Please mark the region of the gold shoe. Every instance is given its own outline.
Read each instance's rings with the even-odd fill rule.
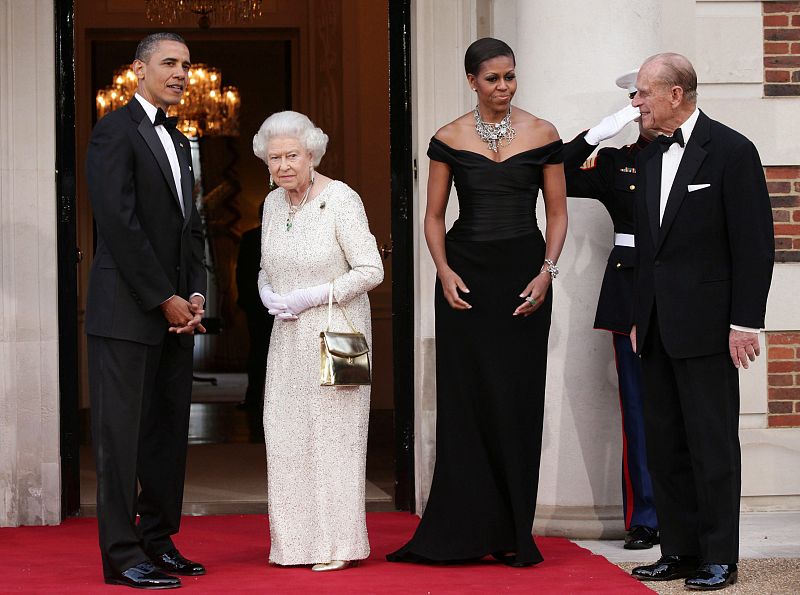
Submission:
[[[357,566],[358,564],[358,560],[349,561],[343,560],[334,560],[329,562],[316,564],[311,567],[312,571],[316,572],[335,571]]]

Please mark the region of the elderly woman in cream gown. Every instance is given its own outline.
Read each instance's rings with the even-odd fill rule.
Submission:
[[[383,266],[358,193],[345,184],[314,171],[325,152],[328,137],[304,115],[288,111],[269,116],[253,139],[254,153],[268,164],[271,180],[278,187],[266,197],[262,225],[262,252],[259,288],[263,304],[276,316],[270,342],[265,384],[264,423],[267,456],[268,500],[271,540],[270,563],[281,565],[312,565],[314,571],[341,570],[370,555],[365,516],[365,471],[370,395],[370,386],[346,387],[320,386],[320,357],[319,334],[327,326],[329,287],[333,285],[334,304],[331,330],[346,331],[349,327],[341,310],[343,306],[353,324],[371,342],[370,304],[366,293],[383,281]]]

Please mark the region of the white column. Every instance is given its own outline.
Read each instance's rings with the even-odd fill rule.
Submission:
[[[53,0],[0,0],[0,526],[27,524],[52,524],[60,522],[60,495],[57,282],[55,160],[55,125],[54,15]]]
[[[541,472],[535,532],[550,534],[565,534],[575,537],[608,536],[622,532],[621,463],[621,421],[615,366],[610,333],[592,329],[596,305],[607,256],[613,243],[612,227],[605,209],[594,200],[569,199],[569,234],[559,263],[562,273],[556,281],[550,341]],[[515,104],[555,124],[565,142],[627,103],[627,95],[613,84],[616,76],[639,66],[644,58],[661,50],[662,4],[659,0],[536,0],[517,0],[515,4],[517,74],[519,83]],[[636,139],[634,127],[613,141],[618,146]],[[541,201],[537,210],[544,230],[544,210]]]
[[[427,196],[428,159],[426,155],[429,140],[437,129],[471,109],[474,101],[466,81],[463,66],[463,57],[467,47],[475,38],[478,27],[478,0],[418,0],[412,4],[412,101],[414,158],[417,167],[414,193],[415,333],[415,493],[417,512],[422,513],[427,501],[435,459],[436,392],[435,377],[434,296],[435,269],[424,239],[423,220]],[[453,191],[447,213],[447,226],[457,217],[457,200]]]

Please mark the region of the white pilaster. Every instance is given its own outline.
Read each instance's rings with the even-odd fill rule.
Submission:
[[[554,304],[549,353],[545,421],[537,514],[535,528],[537,533],[595,536],[621,532],[621,421],[615,366],[610,333],[591,329],[606,259],[613,244],[612,225],[604,208],[594,200],[569,199],[570,222],[567,241],[559,263],[562,273],[554,284]],[[629,102],[626,93],[614,85],[615,77],[640,65],[644,58],[661,50],[662,1],[609,0],[595,3],[578,0],[519,0],[516,4],[517,72],[519,87],[515,104],[555,124],[565,142]],[[619,146],[636,139],[634,126],[608,144]],[[538,211],[541,229],[545,228],[544,207],[540,201]]]
[[[417,511],[421,513],[426,505],[435,459],[435,431],[436,409],[434,315],[433,303],[436,271],[426,246],[423,229],[428,171],[427,146],[432,135],[442,126],[471,109],[473,100],[464,74],[463,57],[467,47],[475,39],[479,24],[477,0],[418,0],[412,3],[412,101],[414,158],[417,172],[414,195],[415,291],[415,493]],[[448,227],[457,216],[457,203],[453,192],[447,212]]]
[[[0,0],[0,526],[59,523],[61,494],[59,451],[57,276],[55,163],[55,91],[54,12],[52,0]]]

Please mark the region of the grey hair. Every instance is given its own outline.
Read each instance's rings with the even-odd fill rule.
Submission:
[[[147,63],[152,55],[157,49],[161,41],[174,41],[182,44],[187,45],[183,37],[175,33],[167,32],[157,32],[149,35],[142,39],[137,46],[134,59]]]
[[[276,137],[287,137],[297,139],[306,150],[311,154],[313,165],[318,166],[325,153],[329,138],[320,128],[316,127],[306,115],[292,111],[283,111],[272,114],[262,124],[259,130],[253,138],[253,150],[255,155],[267,163],[267,154],[269,142]]]
[[[660,66],[658,75],[655,77],[669,87],[679,86],[683,91],[683,95],[685,100],[691,103],[697,102],[697,75],[690,61],[684,56],[677,53],[667,52],[654,55],[646,59],[643,65],[653,62]]]

